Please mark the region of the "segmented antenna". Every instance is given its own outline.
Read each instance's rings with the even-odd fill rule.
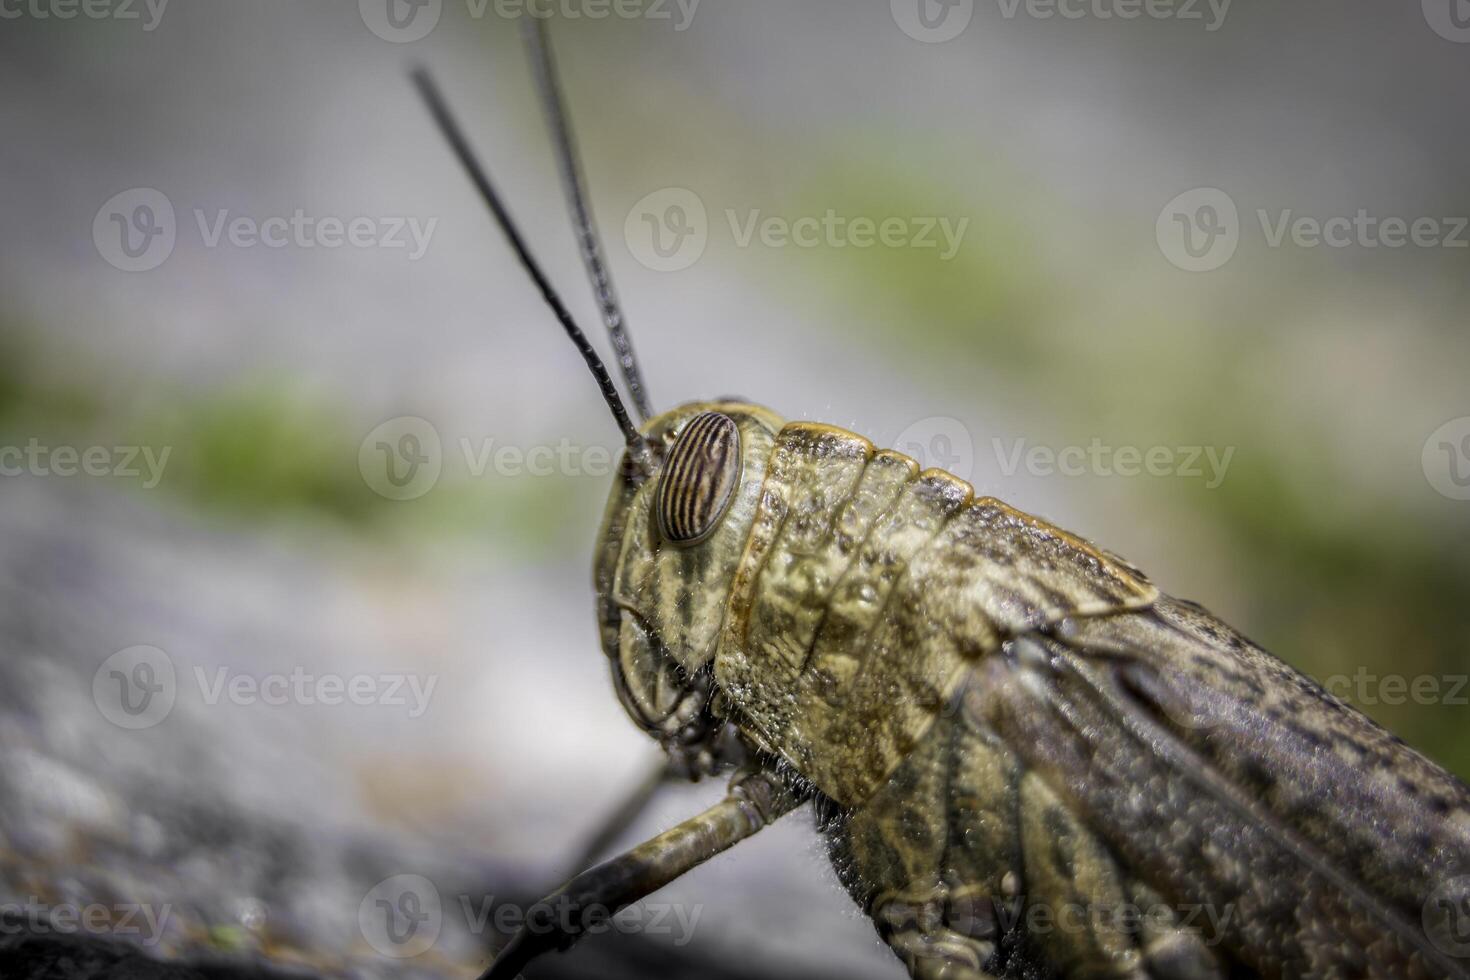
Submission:
[[[603,260],[601,243],[594,218],[586,202],[585,180],[558,79],[545,18],[528,17],[523,25],[524,37],[529,51],[538,93],[552,138],[563,188],[584,262],[600,312],[616,354],[618,365],[634,407],[641,420],[646,420],[652,415],[648,396],[609,272]]]
[[[439,89],[425,69],[417,68],[412,73],[412,78],[435,120],[488,207],[516,255],[591,371],[623,435],[631,453],[641,460],[646,452],[644,439],[629,417],[617,389],[603,363],[581,329],[576,324],[531,253],[488,175],[469,146],[465,135],[450,111]]]

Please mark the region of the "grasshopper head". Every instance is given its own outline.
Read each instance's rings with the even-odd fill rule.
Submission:
[[[642,428],[645,441],[642,453],[626,452],[604,516],[594,567],[601,640],[621,702],[633,720],[674,754],[697,755],[711,738],[710,669],[732,585],[755,517],[767,460],[782,419],[765,408],[734,400],[691,403],[651,418]]]

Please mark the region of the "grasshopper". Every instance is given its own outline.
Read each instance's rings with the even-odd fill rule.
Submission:
[[[529,46],[584,260],[640,424],[633,423],[611,376],[533,258],[502,200],[427,73],[414,73],[429,108],[530,276],[591,369],[626,443],[595,549],[596,620],[616,691],[630,718],[666,750],[670,773],[694,779],[734,769],[727,796],[708,810],[573,879],[550,898],[578,914],[519,932],[499,953],[484,977],[509,979],[540,953],[570,947],[593,916],[622,909],[800,806],[810,804],[840,880],[914,978],[1045,977],[1463,977],[1470,950],[1470,791],[1460,781],[1194,603],[1171,598],[1120,557],[991,497],[976,497],[968,483],[832,425],[786,421],[767,408],[729,397],[653,414],[601,252],[543,24],[532,22]],[[637,811],[641,794],[623,807],[616,824]]]

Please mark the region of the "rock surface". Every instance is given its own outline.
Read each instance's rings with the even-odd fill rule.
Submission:
[[[424,648],[456,630],[453,603],[435,609],[436,631],[386,630],[349,559],[352,548],[326,539],[300,548],[205,524],[124,493],[35,481],[8,484],[0,522],[0,955],[5,977],[259,977],[283,975],[417,978],[474,976],[499,940],[495,927],[565,873],[554,865],[575,848],[577,830],[593,822],[595,799],[583,799],[566,821],[542,820],[534,798],[483,806],[473,795],[438,799],[430,769],[453,769],[460,754],[434,751],[474,703],[432,699],[419,718],[385,704],[323,705],[323,689],[307,685],[273,706],[263,679],[304,666],[307,677],[387,676],[397,646],[413,633],[417,668],[427,677],[442,669],[446,691],[461,673]],[[629,933],[592,936],[570,953],[538,964],[532,976],[761,976],[780,963],[809,975],[864,975],[861,956],[877,953],[865,975],[899,973],[812,856],[810,832],[795,815],[780,827],[804,854],[796,861],[755,851],[748,866],[726,859],[700,870],[703,892],[667,891],[625,918]],[[114,654],[141,644],[165,653],[152,682],[169,707],[120,715]],[[766,917],[815,908],[804,935],[787,926],[765,957],[728,955],[767,928]],[[748,906],[752,884],[778,899],[764,912],[735,915],[721,901]],[[655,809],[662,824],[697,808],[689,796]],[[539,773],[553,804],[577,791]],[[466,784],[493,778],[469,765],[455,776]],[[544,855],[519,843],[534,836],[540,823]],[[485,751],[513,746],[513,726]],[[424,779],[396,775],[416,759]],[[496,765],[514,767],[523,756],[508,750]],[[259,688],[229,686],[240,675],[261,681]],[[779,895],[794,888],[797,896],[783,910]]]

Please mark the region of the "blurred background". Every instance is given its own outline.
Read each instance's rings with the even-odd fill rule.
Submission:
[[[554,10],[553,35],[607,251],[656,407],[730,393],[868,434],[1127,556],[1170,593],[1196,600],[1462,776],[1470,772],[1470,393],[1467,389],[1470,7],[1462,0],[1417,3],[1073,0],[742,1],[285,0],[0,0],[0,819],[0,944],[15,975],[472,976],[484,962],[498,910],[550,889],[591,829],[658,757],[614,699],[593,626],[589,563],[619,441],[594,386],[514,261],[406,81],[410,65],[432,67],[562,291],[604,351],[518,35],[528,10]],[[658,893],[628,928],[540,966],[540,975],[792,975],[899,978],[903,972],[837,884],[806,815],[797,815]],[[706,784],[664,794],[622,843],[669,828],[723,792]],[[423,927],[385,933],[383,908]]]

